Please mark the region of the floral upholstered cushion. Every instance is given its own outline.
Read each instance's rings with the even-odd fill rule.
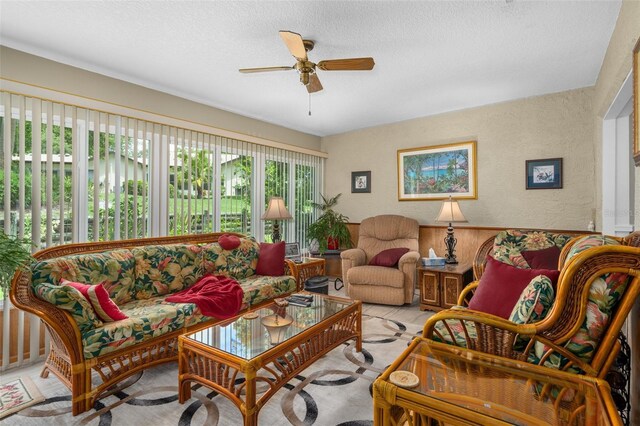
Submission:
[[[40,261],[32,265],[32,285],[46,282],[58,285],[63,278],[71,281],[92,284],[104,283],[105,288],[116,304],[121,304],[133,299],[134,287],[134,271],[135,263],[131,251],[122,249],[97,253],[92,253],[72,255]]]
[[[83,348],[85,357],[87,359],[102,355],[143,342],[150,339],[182,328],[186,325],[192,325],[210,319],[195,312],[197,308],[194,304],[170,303],[165,301],[165,296],[132,301],[122,306],[121,310],[129,317],[124,320],[104,324],[100,327],[82,333]]]
[[[536,322],[546,317],[553,304],[555,297],[552,281],[547,277],[542,275],[533,278],[529,284],[524,289],[514,307],[508,319],[510,321],[519,324],[526,324]]]
[[[494,240],[493,252],[492,257],[504,263],[521,268],[529,268],[528,264],[522,255],[522,251],[531,251],[545,249],[555,245],[560,249],[573,237],[569,235],[552,233],[544,231],[531,231],[505,230],[497,234]]]
[[[179,291],[191,285],[203,275],[201,252],[202,246],[187,244],[178,244],[174,245],[159,245],[139,247],[132,250],[135,261],[136,280],[135,285],[135,299],[139,300],[168,294]]]
[[[202,257],[203,255],[203,265],[205,272],[217,275],[225,275],[240,280],[255,275],[258,262],[259,250],[260,244],[252,237],[240,238],[240,245],[232,250],[225,250],[217,243],[213,243],[203,246]]]
[[[261,276],[256,275],[238,281],[244,293],[243,301],[246,305],[251,306],[255,305],[268,299],[271,299],[296,290],[296,282],[293,276]]]
[[[432,338],[435,341],[450,344],[455,343],[456,346],[467,347],[466,336],[473,340],[477,338],[477,334],[475,324],[470,321],[464,321],[456,319],[446,319],[443,321],[438,321],[435,326]]]
[[[66,285],[61,286],[48,283],[39,283],[34,286],[34,292],[37,297],[58,307],[70,313],[77,324],[81,333],[100,327],[103,323],[96,316],[92,307],[80,291],[73,287]]]
[[[619,245],[620,243],[615,239],[608,236],[600,235],[587,235],[575,241],[571,246],[568,253],[564,263],[566,265],[572,257],[590,248],[608,245]]]
[[[608,273],[594,279],[589,291],[585,317],[581,326],[575,335],[565,344],[565,348],[575,354],[586,363],[590,362],[597,347],[603,336],[603,332],[608,326],[612,315],[627,287],[630,277],[623,273]],[[619,245],[618,241],[610,237],[594,235],[590,235],[581,238],[573,244],[567,256],[566,265],[578,254],[590,248],[606,245]],[[545,365],[561,369],[567,361],[563,358],[554,354]],[[535,350],[535,357],[540,358],[546,348],[540,343],[536,343]]]

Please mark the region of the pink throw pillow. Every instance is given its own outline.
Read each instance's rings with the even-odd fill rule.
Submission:
[[[508,319],[515,305],[524,289],[531,281],[535,277],[541,275],[547,276],[552,282],[554,287],[558,279],[560,272],[556,270],[542,269],[521,269],[498,261],[487,255],[487,263],[479,284],[469,304],[469,309],[475,310],[495,315],[503,318]]]
[[[554,245],[548,248],[540,250],[522,251],[522,255],[532,269],[550,269],[554,270],[558,269],[558,264],[561,251],[557,246]]]
[[[128,318],[110,298],[108,293],[103,284],[91,285],[69,281],[62,278],[61,285],[67,285],[75,288],[81,292],[93,308],[97,316],[104,322],[110,322],[122,320]]]
[[[408,248],[394,248],[385,250],[379,253],[370,260],[369,265],[378,266],[393,267],[397,266],[400,258],[405,254],[410,251]]]
[[[232,250],[240,246],[241,242],[239,237],[234,235],[227,234],[223,234],[218,238],[218,242],[223,249],[226,250]]]
[[[284,241],[272,244],[268,243],[260,243],[260,248],[258,262],[256,269],[256,275],[279,276],[284,275],[285,251],[285,243]]]

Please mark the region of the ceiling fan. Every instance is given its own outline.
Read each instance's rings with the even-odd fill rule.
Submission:
[[[288,70],[294,69],[299,73],[300,81],[307,89],[308,93],[312,93],[324,90],[316,73],[316,69],[320,69],[324,71],[367,71],[373,69],[375,63],[372,57],[324,60],[317,63],[310,62],[306,54],[314,48],[314,41],[310,40],[304,40],[299,33],[288,31],[280,31],[279,33],[290,52],[296,59],[297,62],[292,66],[282,66],[238,69],[242,73],[249,73]]]

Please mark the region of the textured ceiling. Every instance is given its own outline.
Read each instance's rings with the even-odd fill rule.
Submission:
[[[594,85],[620,9],[620,1],[476,1],[472,2],[328,1],[263,2],[235,1],[126,1],[34,2],[1,0],[0,5],[0,41],[3,45],[300,131],[322,136],[444,112]],[[309,56],[311,60],[372,56],[377,64],[372,72],[317,72],[325,89],[311,96],[312,116],[307,116],[308,96],[295,71],[241,75],[237,68],[295,64],[277,32],[283,29],[294,31],[317,42]]]

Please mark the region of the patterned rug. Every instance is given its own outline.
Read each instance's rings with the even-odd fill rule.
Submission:
[[[5,384],[0,384],[0,419],[10,415],[30,406],[42,401],[45,399],[31,379],[24,377],[9,382]]]
[[[350,426],[371,425],[373,421],[373,406],[371,394],[371,386],[376,377],[401,354],[411,339],[422,331],[422,325],[407,324],[392,320],[363,315],[363,352],[357,353],[353,342],[348,342],[330,352],[298,375],[276,393],[261,410],[258,419],[260,425],[339,425]],[[92,410],[75,417],[70,414],[70,393],[54,376],[47,379],[32,377],[47,398],[43,402],[12,415],[3,420],[3,425],[98,425],[102,426],[139,424],[166,425],[207,425],[234,426],[242,423],[242,417],[237,407],[224,397],[200,385],[193,385],[192,398],[182,405],[178,403],[177,388],[177,364],[173,363],[149,369],[123,383],[120,390],[98,401]]]

